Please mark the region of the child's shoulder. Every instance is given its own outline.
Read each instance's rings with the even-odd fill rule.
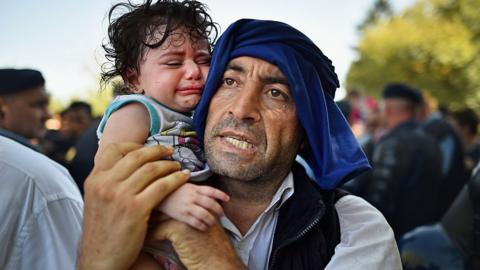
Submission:
[[[155,101],[151,98],[147,96],[139,94],[128,94],[124,95],[120,95],[114,98],[111,103],[110,106],[114,105],[115,104],[123,104],[131,102],[136,102],[145,103],[143,102],[151,103],[155,103]]]

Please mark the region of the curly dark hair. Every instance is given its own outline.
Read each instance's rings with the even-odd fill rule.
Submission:
[[[114,4],[108,14],[109,23],[108,32],[108,43],[101,44],[105,51],[105,56],[107,60],[101,67],[101,82],[103,86],[117,76],[121,76],[126,84],[127,83],[126,76],[128,70],[135,70],[138,74],[141,59],[144,53],[146,48],[157,48],[162,45],[172,32],[180,28],[184,29],[193,41],[204,40],[208,42],[210,52],[218,35],[218,24],[212,21],[211,17],[207,12],[207,6],[197,1],[187,0],[182,1],[174,0],[159,0],[152,4],[152,0],[148,0],[142,4],[135,4],[130,2]],[[162,38],[154,38],[158,36]]]

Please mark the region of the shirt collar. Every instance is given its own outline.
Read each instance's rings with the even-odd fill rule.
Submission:
[[[274,195],[270,203],[265,209],[261,215],[260,215],[245,235],[249,234],[252,229],[256,226],[260,219],[265,218],[265,216],[269,216],[276,212],[280,210],[280,208],[294,193],[294,186],[293,173],[290,171],[288,175],[284,179]],[[239,236],[241,235],[237,228],[235,226],[225,215],[220,218],[220,222],[224,228],[235,234]]]
[[[32,144],[25,138],[24,137],[12,132],[5,129],[1,129],[0,127],[0,136],[2,136],[8,138],[17,142],[25,146],[30,148],[35,151],[40,152],[40,149],[34,145]]]
[[[286,178],[285,178],[275,194],[274,195],[270,204],[266,209],[264,212],[266,212],[270,209],[274,207],[275,211],[278,211],[283,204],[293,195],[294,191],[293,173],[290,171]]]

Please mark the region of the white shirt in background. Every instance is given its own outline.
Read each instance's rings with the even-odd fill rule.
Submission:
[[[36,269],[61,270],[75,269],[82,224],[83,200],[75,183],[65,168],[41,154],[23,145],[0,135],[0,269],[8,270],[10,269],[27,270]]]

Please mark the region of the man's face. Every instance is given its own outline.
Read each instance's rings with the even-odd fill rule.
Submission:
[[[77,109],[72,109],[64,114],[62,117],[62,126],[61,130],[68,135],[76,137],[80,136],[90,125],[92,121],[92,118],[87,110],[79,108]]]
[[[249,57],[239,57],[230,61],[226,69],[220,86],[210,103],[205,131],[205,150],[208,163],[214,173],[224,176],[245,181],[260,179],[268,180],[277,177],[285,177],[295,157],[302,138],[302,130],[297,118],[295,104],[289,88],[287,79],[276,66],[260,59]]]
[[[2,97],[0,97],[0,126],[5,129],[29,139],[38,138],[36,139],[43,137],[46,131],[45,122],[50,116],[48,108],[49,97],[43,86],[16,94]]]

